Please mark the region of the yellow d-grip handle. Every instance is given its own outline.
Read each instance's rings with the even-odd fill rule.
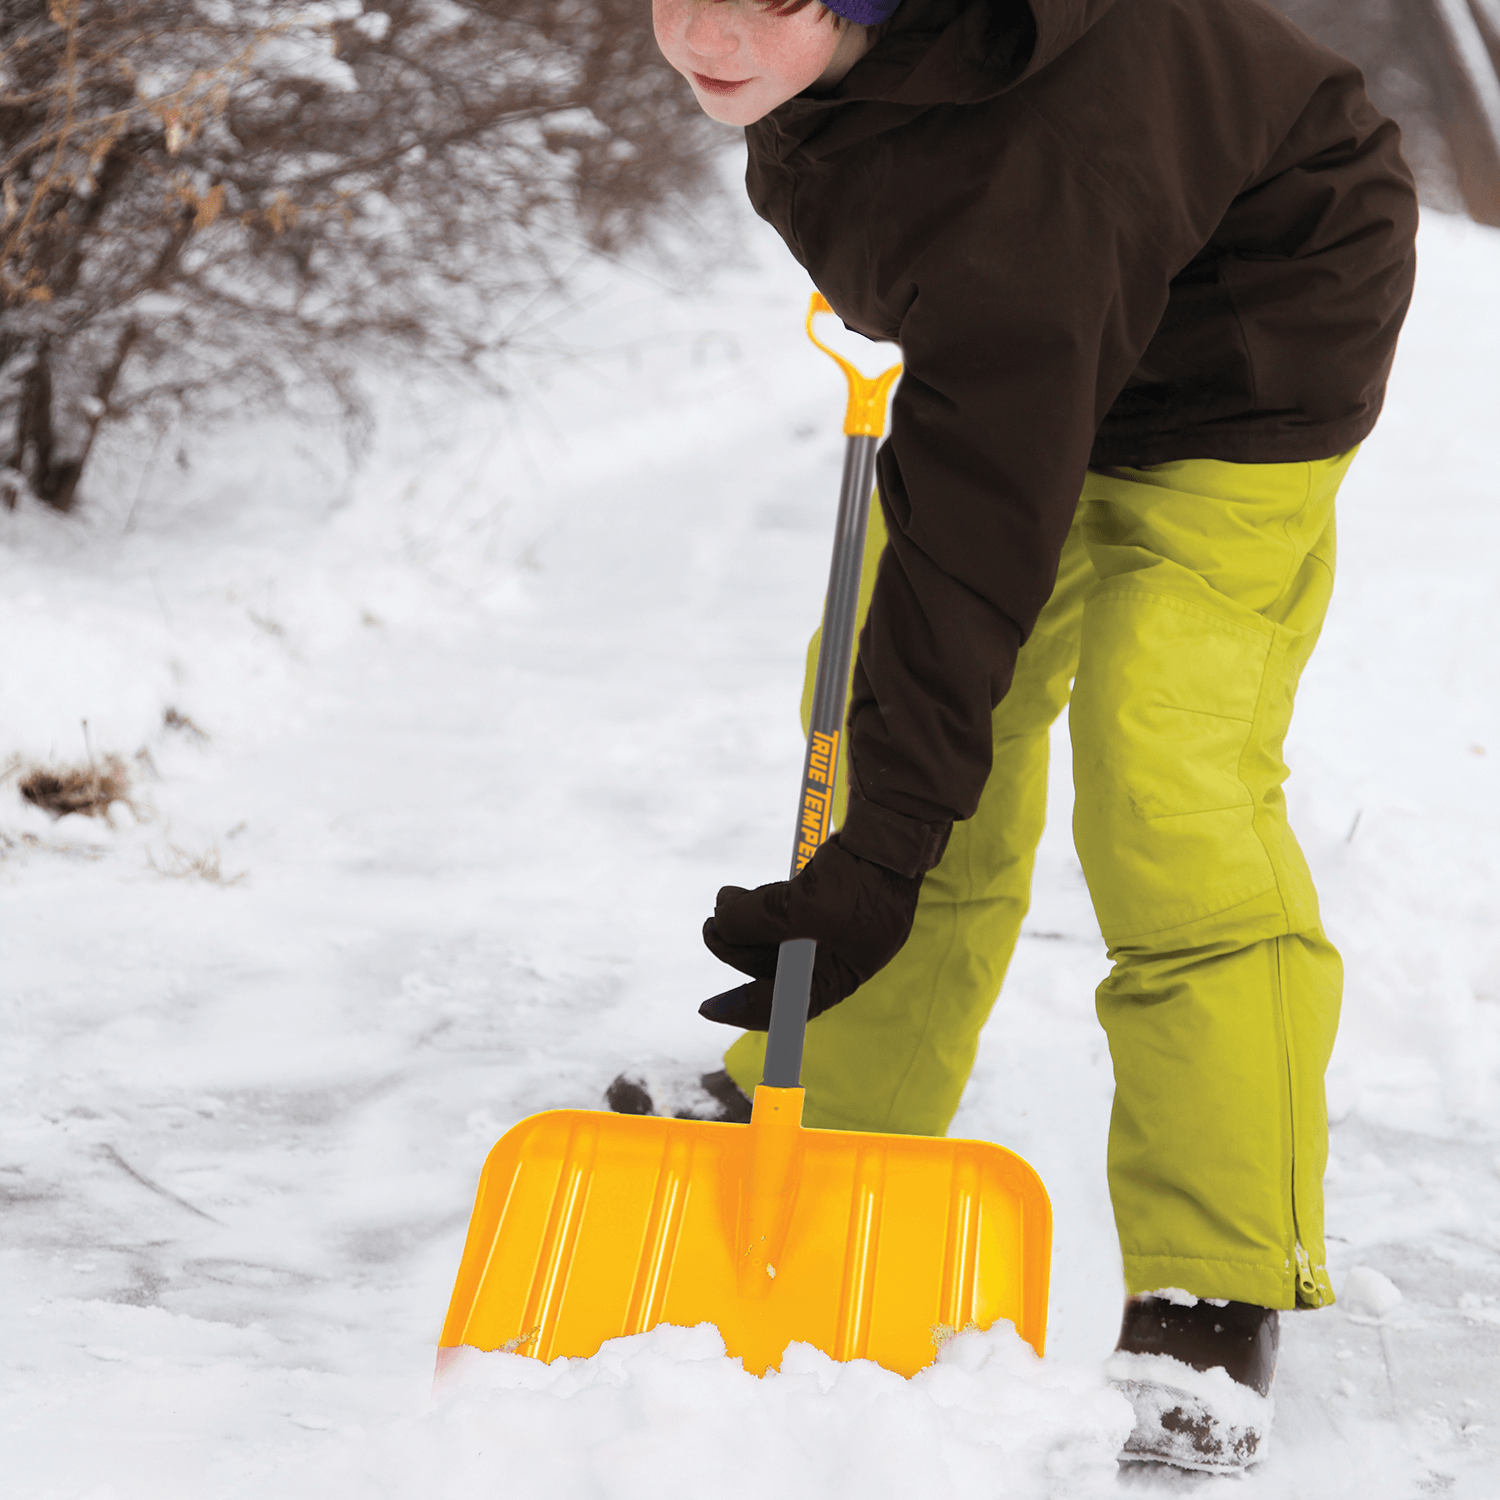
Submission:
[[[831,357],[842,369],[848,383],[849,392],[844,429],[845,435],[878,437],[883,434],[888,396],[892,385],[903,369],[899,362],[876,377],[866,377],[849,362],[820,340],[814,331],[814,318],[821,313],[832,313],[833,309],[820,292],[813,292],[806,321],[807,336],[820,349]]]

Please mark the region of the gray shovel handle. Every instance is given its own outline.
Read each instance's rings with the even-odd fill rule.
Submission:
[[[852,434],[847,441],[837,520],[817,665],[808,742],[804,763],[791,876],[799,872],[831,830],[833,799],[845,714],[867,522],[878,438]],[[816,945],[812,939],[792,939],[780,944],[763,1077],[764,1085],[783,1088],[798,1087]]]

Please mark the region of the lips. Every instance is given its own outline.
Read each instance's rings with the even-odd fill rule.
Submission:
[[[718,95],[726,95],[731,94],[746,86],[751,80],[747,79],[737,80],[725,80],[694,72],[692,76],[695,83],[703,92]]]

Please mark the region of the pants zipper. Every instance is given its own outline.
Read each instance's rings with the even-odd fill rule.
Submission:
[[[1297,1117],[1290,1027],[1288,1015],[1285,977],[1281,961],[1281,939],[1277,939],[1277,980],[1280,1003],[1286,1073],[1290,1138],[1290,1177],[1289,1192],[1294,1250],[1295,1301],[1298,1306],[1313,1308],[1321,1307],[1325,1300],[1318,1286],[1309,1257],[1301,1241],[1297,1212]]]
[[[1295,1241],[1295,1251],[1297,1302],[1301,1305],[1309,1307],[1319,1307],[1322,1302],[1307,1253],[1299,1238]],[[1295,1207],[1294,1210],[1294,1233],[1298,1233],[1295,1226]]]
[[[1284,973],[1282,969],[1280,943],[1285,939],[1277,939],[1278,988],[1280,993],[1285,1058],[1286,1058],[1290,1136],[1290,1194],[1291,1224],[1294,1242],[1294,1262],[1295,1304],[1300,1307],[1321,1308],[1333,1299],[1319,1284],[1307,1252],[1302,1242],[1297,1212],[1297,1113],[1295,1101],[1293,1060],[1291,1050],[1291,1033],[1286,1009],[1287,999]]]

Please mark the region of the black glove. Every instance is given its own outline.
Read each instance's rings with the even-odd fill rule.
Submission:
[[[791,938],[813,938],[817,943],[809,1012],[810,1019],[840,1002],[892,960],[909,936],[923,876],[905,876],[842,849],[837,833],[820,846],[810,862],[791,880],[765,885],[751,891],[729,885],[719,890],[715,911],[703,928],[704,943],[716,957],[751,977],[752,982],[713,997],[699,1007],[706,1019],[750,1030],[768,1030],[779,943]]]

